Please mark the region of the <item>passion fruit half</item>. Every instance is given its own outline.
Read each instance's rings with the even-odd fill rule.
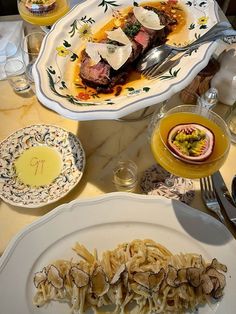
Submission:
[[[55,8],[56,4],[56,0],[27,0],[25,3],[26,8],[33,14],[37,15],[41,15],[45,13],[47,13]]]
[[[188,124],[181,124],[177,125],[171,129],[168,135],[167,140],[167,144],[170,150],[180,158],[187,162],[192,163],[196,163],[204,161],[209,158],[213,151],[215,139],[214,138],[214,134],[209,129],[202,125],[194,123]]]

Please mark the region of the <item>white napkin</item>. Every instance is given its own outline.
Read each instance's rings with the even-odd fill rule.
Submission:
[[[0,22],[0,80],[4,78],[5,78],[4,65],[6,61],[7,58],[12,57],[22,59],[22,56],[20,47],[20,43],[22,39],[23,31],[23,21],[15,21],[7,22],[3,21],[5,22]]]

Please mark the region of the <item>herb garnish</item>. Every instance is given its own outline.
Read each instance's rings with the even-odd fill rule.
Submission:
[[[130,37],[134,37],[139,31],[141,27],[141,23],[137,22],[133,23],[135,24],[127,24],[123,30],[126,35]]]

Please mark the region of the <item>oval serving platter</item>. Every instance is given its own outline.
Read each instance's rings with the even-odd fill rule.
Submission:
[[[212,54],[217,46],[217,42],[206,43],[189,55],[184,56],[179,64],[152,81],[142,78],[138,78],[126,84],[119,96],[99,94],[96,90],[83,85],[75,83],[76,71],[80,54],[86,42],[108,22],[113,18],[119,18],[125,8],[137,4],[145,4],[140,0],[135,1],[129,0],[118,1],[120,0],[108,1],[89,0],[75,6],[70,12],[55,24],[45,38],[43,42],[39,56],[34,66],[33,71],[36,87],[36,93],[39,100],[46,106],[64,116],[72,119],[81,120],[116,119],[163,101],[187,86],[200,70],[206,66]],[[174,32],[168,36],[168,44],[183,46],[195,40],[212,27],[218,20],[218,7],[214,0],[168,0],[160,2],[165,10],[165,5],[171,5],[174,13],[178,15],[178,10],[184,10],[186,14],[186,22],[179,32]],[[147,3],[157,2],[152,0]]]
[[[32,125],[19,130],[9,136],[0,143],[0,198],[12,205],[21,207],[36,208],[52,203],[60,199],[70,192],[76,185],[82,177],[85,165],[85,152],[79,139],[73,134],[59,127],[51,125]],[[61,168],[57,177],[49,184],[34,186],[24,183],[20,180],[16,170],[15,163],[18,158],[25,152],[31,148],[39,146],[44,146],[53,149],[60,156],[61,162]],[[38,165],[32,163],[32,170],[35,176],[40,174],[42,164]],[[43,166],[47,167],[47,163]]]

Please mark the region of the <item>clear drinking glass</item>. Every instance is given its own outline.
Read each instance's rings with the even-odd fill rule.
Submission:
[[[137,169],[137,165],[131,160],[126,160],[124,161],[119,161],[117,165],[113,170],[113,182],[117,190],[120,191],[133,192],[136,188],[138,181]]]
[[[33,83],[34,81],[32,73],[32,67],[36,60],[38,56],[45,33],[43,32],[34,32],[25,36],[23,39],[21,47],[23,52],[23,56],[24,62],[26,66],[26,73],[29,79],[30,79]]]
[[[13,88],[15,92],[20,93],[27,92],[31,89],[30,83],[26,75],[26,70],[25,66],[23,62],[17,59],[8,59],[6,62],[5,66],[5,70],[6,76],[10,84]]]

